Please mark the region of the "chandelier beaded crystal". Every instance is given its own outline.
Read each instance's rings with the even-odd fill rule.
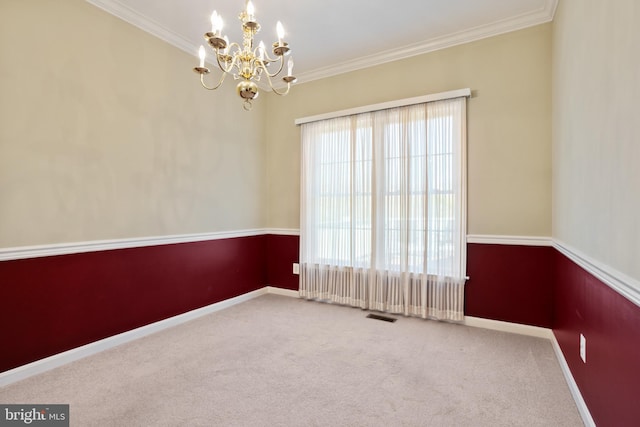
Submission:
[[[271,79],[280,75],[284,68],[284,57],[289,55],[290,51],[288,43],[284,41],[284,29],[279,20],[276,27],[278,40],[272,44],[272,52],[275,57],[269,56],[262,40],[258,46],[254,46],[254,37],[260,31],[260,26],[255,18],[253,4],[250,0],[245,3],[245,9],[238,15],[242,25],[243,40],[241,46],[237,43],[230,43],[227,37],[222,34],[223,22],[221,17],[214,11],[211,16],[212,31],[204,34],[205,39],[214,52],[215,60],[222,73],[218,82],[215,86],[209,86],[204,82],[205,75],[210,73],[209,68],[205,67],[206,52],[204,46],[200,46],[199,52],[200,64],[192,70],[200,75],[200,80],[203,87],[209,90],[215,90],[219,88],[228,74],[232,74],[235,80],[240,80],[236,87],[237,93],[244,101],[244,110],[250,110],[252,106],[252,100],[256,99],[259,94],[257,82],[265,75],[270,89],[278,95],[284,96],[289,92],[291,85],[297,79],[292,75],[293,67],[293,60],[289,58],[287,64],[287,73],[281,79],[287,84],[285,89],[278,90]]]

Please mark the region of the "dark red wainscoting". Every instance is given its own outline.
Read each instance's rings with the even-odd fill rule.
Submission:
[[[248,237],[95,252],[0,262],[0,336],[3,340],[0,355],[0,372],[107,337],[261,288],[266,284],[265,236]]]
[[[267,237],[267,253],[266,251],[268,284],[275,287],[289,289],[298,291],[299,286],[299,276],[293,274],[293,263],[299,263],[299,236],[269,234]]]
[[[299,236],[269,235],[118,250],[0,262],[0,336],[3,344],[0,353],[0,372],[48,356],[269,285],[297,291],[299,276],[292,274],[292,263],[298,262]],[[553,248],[510,245],[468,244],[468,273],[471,278],[466,285],[465,315],[552,328],[596,424],[604,426],[637,425],[640,415],[640,308],[595,278]],[[579,333],[587,337],[587,364],[579,359]]]
[[[553,331],[584,399],[597,426],[640,426],[640,308],[583,269],[561,253],[555,252],[555,319]],[[581,333],[586,337],[586,365],[579,357],[579,337]]]
[[[551,328],[553,321],[553,270],[552,266],[554,249],[550,247],[540,247],[513,245],[471,244],[467,244],[467,274],[471,277],[465,288],[465,314],[471,316],[543,327]]]

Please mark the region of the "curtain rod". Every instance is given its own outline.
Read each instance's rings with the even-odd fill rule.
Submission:
[[[295,125],[299,125],[312,122],[363,113],[418,104],[456,98],[471,96],[471,88],[466,88],[450,91],[398,100],[375,104],[343,110],[311,116],[300,118],[295,120]]]

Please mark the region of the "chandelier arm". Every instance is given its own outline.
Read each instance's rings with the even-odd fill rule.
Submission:
[[[277,57],[273,58],[269,56],[265,48],[264,52],[264,56],[268,61],[269,62],[275,62],[279,59]]]
[[[204,74],[201,74],[200,77],[201,84],[205,89],[210,90],[215,90],[219,88],[222,84],[227,74],[228,73],[223,73],[217,85],[212,87],[207,86],[205,82],[204,81]]]
[[[232,56],[232,60],[229,63],[229,64],[228,68],[221,63],[220,58],[220,54],[218,49],[215,49],[215,54],[218,66],[224,73],[230,73],[232,70],[236,62],[236,56],[235,52]],[[238,43],[233,43],[229,46],[229,50],[230,52],[234,44],[239,50],[239,45],[236,44]]]
[[[280,55],[280,65],[278,70],[272,74],[268,72],[268,69],[266,68],[266,64],[261,60],[258,59],[256,62],[258,62],[258,63],[270,80],[271,77],[275,77],[276,76],[283,70],[284,62],[284,57]]]
[[[280,96],[284,96],[288,94],[290,89],[291,85],[290,83],[287,83],[287,87],[285,91],[281,92],[280,92],[273,87],[273,86],[271,87],[273,92]]]
[[[271,78],[272,76],[267,72],[265,67],[263,66],[261,67],[267,77],[267,80],[270,87],[273,91],[275,91]],[[261,63],[263,62],[261,61],[260,61]]]
[[[269,85],[272,91],[278,95],[283,96],[287,94],[288,94],[291,85],[290,82],[287,82],[287,87],[285,91],[281,92],[280,92],[275,88],[271,79],[272,76],[267,72],[266,73]]]

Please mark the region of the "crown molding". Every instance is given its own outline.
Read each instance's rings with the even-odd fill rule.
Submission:
[[[302,83],[333,76],[419,55],[471,42],[549,22],[553,20],[557,6],[558,0],[546,0],[544,6],[537,10],[514,17],[498,21],[455,33],[422,41],[396,49],[392,49],[325,67],[309,72],[298,74],[298,82]]]
[[[321,68],[308,72],[304,72],[297,76],[298,84],[329,77],[423,54],[530,27],[552,21],[558,4],[558,0],[545,0],[544,4],[540,9],[507,19],[498,21],[455,33],[426,40],[395,49],[388,50]],[[192,55],[196,55],[198,47],[185,38],[129,7],[120,0],[85,0],[89,3],[131,24]]]
[[[87,2],[101,9],[110,14],[119,18],[140,29],[185,52],[190,55],[197,56],[199,45],[194,44],[184,37],[179,34],[174,32],[148,17],[132,9],[120,0],[84,0]],[[265,91],[271,91],[271,88],[263,81],[257,82],[259,88]],[[206,60],[207,64],[217,67],[214,62],[210,62],[211,55],[209,55]],[[276,88],[280,89],[286,85],[275,84]]]
[[[182,36],[172,31],[146,16],[136,11],[119,0],[85,0],[89,3],[103,10],[156,37],[182,50],[191,55],[197,55],[198,47]]]

